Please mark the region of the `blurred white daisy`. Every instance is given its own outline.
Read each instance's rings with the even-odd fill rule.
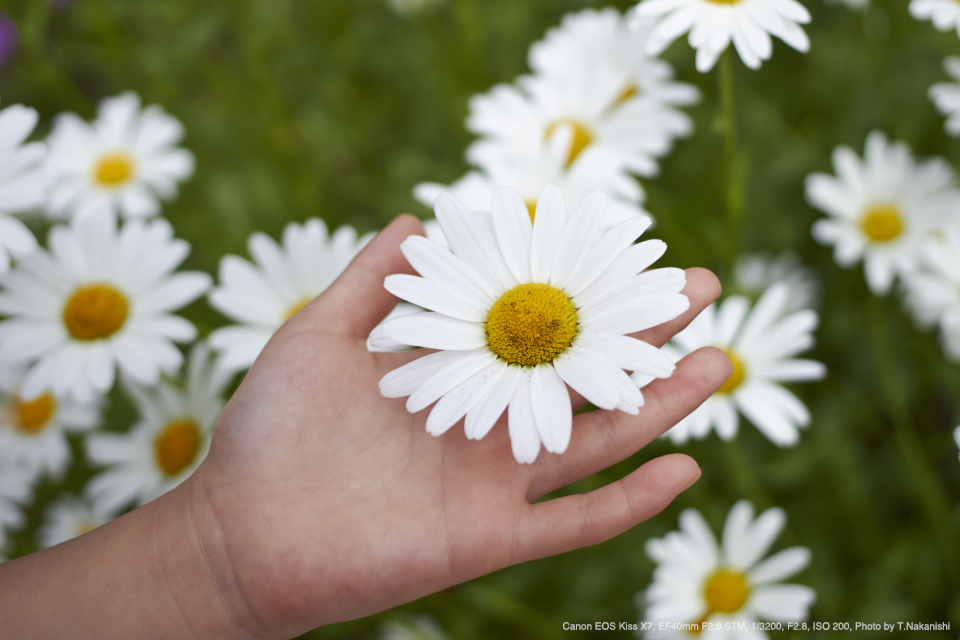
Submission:
[[[20,213],[40,207],[44,203],[48,181],[40,166],[47,152],[46,144],[40,142],[24,143],[36,125],[39,116],[35,110],[21,105],[13,105],[0,111],[0,275],[9,269],[11,254],[18,256],[26,255],[37,248],[36,240],[28,228],[10,214]]]
[[[43,548],[51,547],[84,534],[108,522],[111,518],[105,514],[98,511],[88,500],[75,496],[65,496],[50,504],[44,512],[44,523],[37,533],[38,541]]]
[[[651,55],[658,55],[683,33],[690,31],[689,43],[697,51],[696,66],[699,71],[706,72],[713,68],[721,53],[732,43],[745,65],[756,70],[772,56],[772,34],[797,51],[808,52],[810,40],[800,25],[810,23],[810,14],[804,6],[795,0],[644,0],[633,10],[639,26],[646,25],[642,20],[655,19],[656,23],[647,41],[647,52]]]
[[[956,30],[960,36],[960,4],[954,0],[912,0],[909,6],[909,13],[918,20],[930,20],[938,31]]]
[[[941,341],[945,352],[950,358],[960,361],[960,226],[954,225],[942,230],[940,234],[927,240],[923,247],[920,269],[905,278],[905,304],[920,324],[925,327],[939,325],[941,332]]]
[[[102,212],[76,218],[71,224],[54,227],[49,234],[50,253],[40,249],[21,261],[15,269],[0,278],[0,312],[11,317],[0,323],[0,360],[11,364],[32,363],[23,382],[21,396],[33,399],[48,391],[59,397],[70,395],[83,403],[112,388],[116,366],[136,382],[155,385],[161,372],[174,373],[182,363],[182,355],[172,342],[189,342],[197,335],[194,325],[172,313],[204,293],[212,283],[208,275],[197,272],[171,273],[188,256],[189,244],[173,238],[172,226],[165,220],[127,222],[118,232],[115,217]]]
[[[387,0],[387,3],[394,12],[405,17],[411,17],[429,10],[433,10],[443,4],[444,0]]]
[[[838,176],[815,174],[807,178],[806,195],[809,202],[829,216],[815,222],[812,229],[813,237],[821,244],[834,246],[834,258],[841,266],[850,267],[863,257],[867,285],[874,294],[883,295],[889,290],[895,276],[911,273],[919,261],[921,244],[932,230],[942,225],[950,214],[960,208],[960,194],[954,187],[953,171],[942,158],[933,158],[917,163],[906,144],[899,142],[890,144],[883,133],[873,132],[868,136],[863,162],[848,147],[838,147],[833,153],[833,163]]]
[[[929,96],[940,113],[946,117],[944,127],[947,133],[953,136],[960,136],[960,57],[951,56],[944,59],[944,67],[947,73],[955,82],[938,83],[932,86],[929,91]]]
[[[190,152],[177,146],[184,135],[183,125],[156,105],[142,109],[139,96],[132,91],[104,100],[99,105],[97,118],[89,124],[75,114],[65,113],[58,116],[48,141],[50,146],[47,169],[53,181],[47,204],[47,211],[52,216],[61,218],[93,212],[113,212],[129,217],[155,216],[160,210],[160,200],[169,200],[176,196],[179,184],[194,172],[194,158]]]
[[[87,437],[87,455],[93,464],[109,467],[87,483],[86,492],[98,513],[113,513],[130,505],[139,506],[156,498],[175,487],[192,474],[207,454],[213,428],[224,405],[222,393],[228,378],[213,363],[208,347],[200,342],[191,351],[183,382],[178,384],[164,379],[157,387],[148,389],[132,384],[126,385],[139,411],[140,419],[128,433],[95,433]]]
[[[209,302],[223,314],[240,323],[215,330],[210,337],[211,346],[221,353],[219,364],[226,370],[235,371],[250,367],[275,331],[288,319],[326,289],[342,272],[374,234],[368,234],[360,238],[352,227],[345,226],[330,235],[323,220],[313,218],[303,224],[291,223],[284,230],[282,247],[264,233],[254,233],[249,240],[249,251],[256,263],[229,254],[220,261],[219,284],[209,294]]]
[[[813,332],[819,321],[815,311],[808,309],[783,314],[790,297],[789,287],[781,283],[769,288],[751,310],[747,298],[732,295],[719,305],[711,305],[673,339],[666,350],[677,360],[701,347],[714,346],[725,350],[735,369],[720,389],[704,403],[666,433],[675,444],[706,437],[712,427],[723,440],[733,439],[737,432],[740,412],[777,446],[795,445],[799,440],[799,428],[809,425],[810,414],[802,402],[778,383],[818,380],[826,374],[825,367],[819,362],[793,357],[814,346]]]
[[[735,291],[756,299],[770,287],[781,281],[788,286],[789,298],[784,310],[785,314],[805,308],[813,308],[817,306],[820,289],[819,279],[816,270],[804,264],[798,255],[790,251],[786,251],[774,256],[765,253],[743,254],[737,257],[733,269],[733,283]]]
[[[445,640],[449,637],[434,618],[424,614],[417,615],[402,615],[391,619],[381,624],[378,636],[379,640]]]
[[[714,640],[768,637],[763,630],[754,630],[753,623],[759,621],[793,622],[807,620],[816,595],[808,586],[779,583],[807,567],[810,560],[810,550],[801,546],[788,548],[764,559],[785,525],[786,517],[782,509],[772,507],[754,519],[754,508],[748,501],[742,500],[733,505],[725,523],[720,545],[699,510],[685,509],[679,517],[680,530],[671,532],[662,538],[651,538],[646,545],[647,554],[658,564],[651,584],[642,597],[648,603],[643,619],[654,623],[654,630],[644,634],[649,638],[679,638],[699,636],[704,623],[744,622],[745,630],[711,628],[702,636]],[[659,630],[659,622],[687,624],[691,631]]]
[[[564,136],[562,166],[573,171],[580,164],[601,163],[592,172],[601,176],[614,170],[649,176],[658,174],[657,158],[669,152],[675,139],[693,131],[690,119],[674,107],[696,102],[699,93],[691,86],[673,82],[670,65],[643,54],[649,29],[630,31],[616,10],[600,12],[589,11],[567,18],[560,28],[550,31],[544,41],[531,47],[530,60],[536,74],[521,77],[512,85],[499,85],[471,100],[467,128],[482,137],[467,149],[467,159],[490,173],[496,166],[529,157],[559,134]],[[591,170],[580,168],[581,175]],[[592,189],[604,187],[599,182]]]
[[[48,473],[54,478],[60,478],[72,459],[70,448],[66,436],[67,432],[81,432],[96,426],[100,417],[99,402],[78,402],[69,398],[57,398],[48,391],[33,399],[21,397],[19,393],[25,370],[21,367],[0,367],[0,448],[16,463],[23,464],[32,474]]]
[[[24,466],[15,464],[5,456],[4,452],[0,449],[0,554],[7,543],[7,531],[24,525],[25,517],[20,505],[25,504],[31,495],[31,488],[32,474]]]
[[[675,365],[662,351],[627,335],[666,322],[689,308],[689,300],[680,292],[686,282],[682,269],[646,270],[666,249],[660,240],[632,245],[650,223],[647,218],[633,217],[605,232],[599,231],[607,198],[600,192],[587,196],[567,220],[565,198],[558,188],[548,185],[539,198],[533,223],[521,196],[509,187],[496,189],[489,214],[471,212],[450,193],[438,198],[435,212],[451,249],[415,235],[400,245],[409,262],[423,276],[391,275],[384,281],[388,292],[431,311],[404,316],[381,324],[374,337],[437,350],[386,375],[379,384],[384,397],[408,397],[407,410],[417,412],[436,402],[425,423],[429,433],[439,436],[465,416],[465,433],[469,439],[482,439],[506,409],[513,452],[518,462],[534,462],[542,444],[550,453],[564,453],[571,437],[572,413],[567,384],[599,408],[637,413],[644,400],[622,369],[667,378]]]
[[[601,227],[607,229],[631,217],[649,215],[642,207],[643,191],[638,182],[622,172],[611,158],[602,156],[589,163],[577,163],[568,170],[565,166],[570,135],[567,131],[552,137],[546,144],[537,147],[536,152],[525,157],[491,164],[487,171],[472,171],[450,186],[433,183],[421,183],[414,188],[414,195],[419,201],[432,209],[439,195],[447,190],[452,193],[471,211],[488,211],[494,190],[501,186],[514,187],[522,197],[530,215],[534,215],[537,199],[547,183],[557,185],[565,195],[568,215],[582,199],[597,189],[609,195],[610,201]]]

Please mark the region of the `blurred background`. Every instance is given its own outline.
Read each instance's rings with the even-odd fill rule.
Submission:
[[[960,141],[947,137],[926,90],[946,78],[941,60],[960,53],[960,39],[909,17],[906,0],[880,0],[863,9],[809,0],[811,53],[802,55],[775,40],[774,57],[757,72],[734,63],[745,225],[737,239],[724,229],[723,138],[717,127],[717,73],[696,73],[693,52],[682,38],[664,54],[680,80],[700,87],[701,103],[687,109],[696,131],[663,160],[660,177],[642,182],[657,226],[646,234],[670,245],[660,266],[705,266],[728,283],[734,258],[742,252],[794,250],[822,279],[821,323],[812,357],[828,365],[826,380],[792,387],[814,414],[797,447],[779,450],[743,420],[738,438],[726,443],[714,436],[678,447],[662,439],[620,464],[564,490],[583,493],[618,479],[649,459],[679,449],[699,460],[704,477],[660,516],[600,546],[511,568],[413,603],[404,612],[429,614],[454,638],[553,638],[565,636],[563,621],[638,620],[635,594],[649,586],[654,565],[642,549],[646,540],[675,529],[680,510],[696,506],[718,532],[732,503],[746,497],[760,509],[779,505],[789,520],[776,548],[803,544],[812,550],[812,565],[795,579],[817,591],[812,621],[960,620],[960,468],[952,431],[960,422],[960,367],[945,360],[933,332],[917,331],[895,296],[879,299],[868,292],[860,267],[843,271],[809,233],[819,214],[804,201],[803,179],[813,171],[831,172],[830,153],[840,143],[862,152],[864,138],[873,128],[908,142],[918,155],[940,155],[960,167]],[[471,0],[390,4],[386,0],[260,1],[116,0],[4,0],[1,6],[19,32],[0,69],[1,104],[29,104],[41,113],[40,138],[56,114],[70,110],[92,120],[100,99],[133,89],[149,104],[159,104],[186,126],[185,146],[197,155],[197,172],[163,213],[194,249],[184,267],[215,274],[221,255],[246,255],[247,236],[258,229],[278,238],[286,223],[319,216],[333,227],[348,223],[363,232],[379,229],[400,212],[432,216],[410,193],[419,181],[453,182],[469,169],[461,154],[472,139],[464,126],[468,97],[527,72],[526,50],[567,13],[591,7],[630,8],[634,2]],[[12,533],[14,557],[32,552],[45,504],[62,491],[77,490],[91,474],[75,441],[78,461],[59,484],[43,479],[24,531]],[[319,629],[304,638],[374,638],[388,614]],[[206,334],[227,322],[202,299],[182,312]],[[106,416],[110,427],[125,428],[135,420],[129,400],[115,390]],[[955,632],[927,632],[924,637],[955,637]]]

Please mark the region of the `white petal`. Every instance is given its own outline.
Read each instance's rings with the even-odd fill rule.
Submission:
[[[406,315],[383,323],[382,328],[383,335],[398,342],[412,346],[449,350],[470,350],[487,346],[487,340],[483,324],[454,319],[435,312],[426,312]]]
[[[539,454],[540,446],[540,441],[533,412],[530,385],[530,374],[523,370],[517,389],[509,405],[508,426],[512,449],[515,459],[520,463],[533,463]]]
[[[548,452],[562,454],[569,444],[572,430],[572,410],[569,394],[565,384],[552,366],[548,365],[535,366],[531,376],[530,387],[532,409],[540,439]]]

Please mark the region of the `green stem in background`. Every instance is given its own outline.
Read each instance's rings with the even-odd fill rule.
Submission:
[[[776,504],[769,493],[765,491],[752,470],[751,463],[747,461],[738,441],[739,434],[732,439],[723,443],[730,474],[739,486],[740,491],[754,503],[755,509],[762,510]],[[740,417],[740,428],[744,428],[744,419]]]
[[[898,448],[903,456],[921,507],[934,532],[944,560],[944,569],[955,591],[960,591],[960,559],[957,547],[960,542],[960,534],[953,525],[949,503],[935,471],[926,454],[912,422],[903,389],[896,384],[895,377],[896,364],[891,348],[893,336],[886,321],[878,298],[871,295],[868,306],[868,315],[877,354],[879,394],[885,411],[893,425]]]
[[[731,262],[739,250],[743,211],[743,197],[742,178],[737,155],[737,129],[735,103],[734,51],[731,46],[721,55],[718,72],[718,88],[720,112],[718,123],[718,127],[724,138],[724,169],[723,173],[727,222],[729,234],[729,251]]]

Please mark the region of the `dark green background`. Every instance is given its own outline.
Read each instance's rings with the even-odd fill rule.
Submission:
[[[933,334],[916,332],[895,296],[879,300],[867,292],[860,269],[842,271],[809,235],[818,214],[803,202],[803,177],[814,171],[830,171],[830,150],[842,143],[861,151],[866,134],[876,127],[910,143],[917,152],[960,162],[960,143],[947,137],[926,92],[931,84],[947,79],[940,64],[945,55],[960,55],[960,38],[911,19],[905,1],[880,1],[864,13],[836,4],[810,3],[812,51],[804,56],[777,42],[772,60],[756,73],[736,62],[737,174],[744,185],[744,224],[738,231],[725,225],[723,138],[717,126],[717,73],[697,74],[691,49],[681,40],[666,52],[680,79],[700,86],[704,100],[689,110],[697,131],[664,160],[661,178],[645,181],[648,208],[659,220],[652,234],[671,246],[662,264],[710,267],[724,280],[738,251],[794,249],[819,270],[824,283],[822,322],[813,356],[828,364],[826,381],[795,387],[815,416],[796,449],[779,450],[745,423],[736,442],[725,444],[715,436],[680,448],[700,461],[704,477],[662,515],[603,545],[502,571],[411,604],[406,610],[431,613],[456,638],[569,638],[561,622],[635,621],[634,593],[648,586],[653,566],[642,550],[646,540],[675,528],[679,510],[694,505],[719,529],[732,502],[747,497],[760,507],[782,506],[790,518],[777,548],[801,544],[813,550],[812,566],[796,578],[819,594],[811,618],[824,621],[960,621],[960,463],[950,434],[960,420],[960,366],[945,362]],[[396,16],[382,0],[288,1],[82,0],[56,10],[40,0],[3,1],[2,5],[22,29],[22,49],[0,74],[2,104],[22,102],[41,111],[43,136],[55,114],[69,109],[91,119],[98,100],[130,89],[163,106],[187,126],[186,144],[198,157],[197,171],[165,213],[194,250],[185,267],[214,273],[224,253],[246,254],[246,238],[257,229],[278,237],[286,222],[320,216],[333,226],[344,223],[374,231],[403,210],[429,215],[409,194],[418,181],[452,182],[467,170],[461,154],[472,138],[463,127],[468,97],[525,72],[526,48],[567,12],[610,4],[566,0],[450,0],[441,8],[410,19]],[[43,483],[26,532],[14,536],[16,553],[28,553],[44,504],[61,489],[76,491],[90,472],[80,463],[62,484]],[[675,446],[659,441],[626,461],[569,489],[583,491],[602,486]],[[310,638],[371,638],[383,615],[307,633]],[[225,321],[201,300],[185,312],[205,334]],[[126,428],[133,410],[115,393],[108,428]],[[956,637],[933,632],[923,638]]]

